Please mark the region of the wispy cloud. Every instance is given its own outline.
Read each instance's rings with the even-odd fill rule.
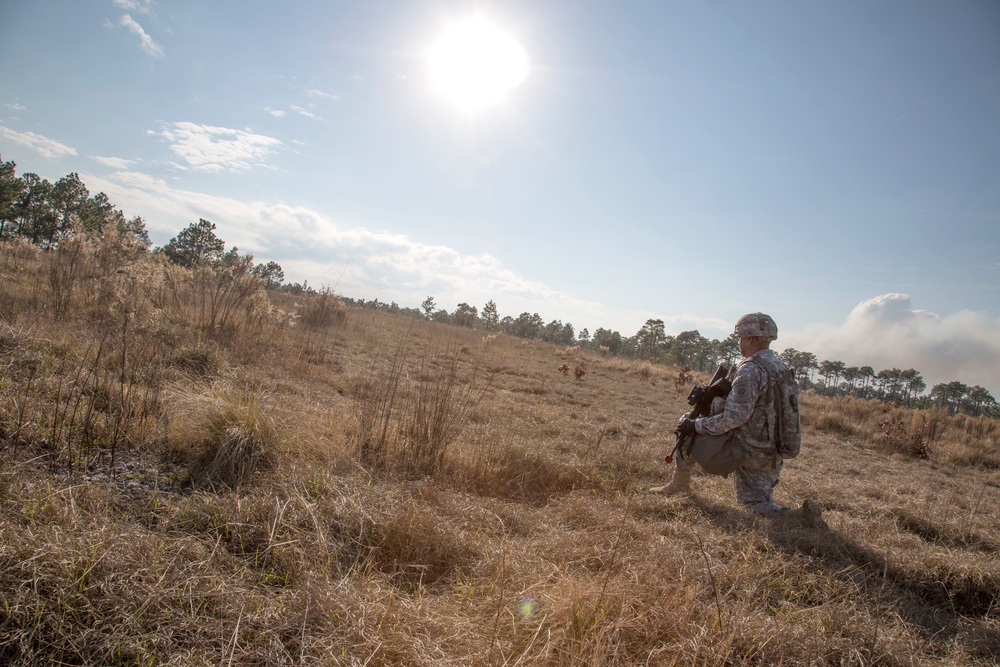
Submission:
[[[130,14],[126,13],[120,19],[119,24],[125,27],[139,38],[140,46],[147,54],[154,57],[161,58],[165,55],[162,47],[149,35],[146,32],[140,24],[132,18]]]
[[[20,104],[16,103],[6,103],[5,106],[9,109],[16,111],[22,111],[26,110],[26,107]]]
[[[779,336],[779,348],[792,347],[814,353],[821,360],[839,360],[850,366],[871,365],[876,371],[888,368],[913,368],[921,372],[928,385],[956,380],[972,385],[978,384],[987,388],[996,395],[1000,389],[1000,321],[977,312],[963,311],[944,316],[913,307],[910,295],[894,293],[876,296],[857,305],[842,324],[834,326],[813,326],[800,333]]]
[[[54,140],[32,132],[17,132],[0,124],[0,137],[29,148],[45,158],[52,158],[67,155],[76,155],[77,151],[73,148]]]
[[[602,304],[576,298],[506,269],[500,260],[489,255],[464,255],[451,247],[421,243],[404,235],[382,232],[335,220],[307,207],[271,202],[247,202],[176,188],[166,181],[138,171],[121,171],[106,177],[82,173],[81,177],[92,189],[103,191],[129,215],[143,215],[156,243],[163,243],[200,217],[216,223],[219,235],[229,246],[252,252],[259,260],[278,261],[291,281],[307,280],[314,286],[328,285],[348,296],[393,301],[416,308],[427,295],[433,295],[440,306],[452,311],[460,301],[480,306],[492,298],[498,305],[502,315],[517,316],[521,311],[539,312],[542,316],[593,328],[613,317]]]
[[[152,0],[112,0],[114,5],[128,11],[135,11],[143,14],[152,15],[156,3]]]
[[[338,99],[338,96],[334,94],[324,92],[317,89],[311,89],[306,91],[307,95],[318,98],[335,100]]]
[[[266,158],[283,143],[279,140],[268,136],[256,134],[249,130],[239,130],[187,122],[177,122],[166,125],[158,134],[170,142],[170,150],[185,162],[186,167],[197,171],[216,172],[230,171],[235,172],[247,171],[253,168],[266,165]]]
[[[134,161],[122,158],[106,156],[91,156],[95,161],[104,166],[120,170],[125,169],[134,164]]]
[[[290,105],[291,109],[301,115],[308,118],[319,120],[320,118],[319,116],[305,108],[295,105]]]
[[[266,107],[265,111],[271,115],[279,118],[285,116],[287,112],[283,110]]]

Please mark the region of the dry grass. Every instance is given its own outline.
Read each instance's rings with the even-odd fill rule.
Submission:
[[[697,476],[695,495],[671,500],[642,492],[669,474],[662,461],[689,386],[674,386],[680,370],[345,307],[331,295],[239,294],[230,277],[187,274],[153,260],[117,259],[121,273],[100,249],[83,244],[72,270],[24,246],[0,245],[0,664],[191,665],[991,665],[1000,660],[1000,458],[997,423],[805,394],[803,453],[785,466],[776,499],[790,505],[812,496],[824,504],[828,530],[811,529],[794,517],[766,521],[737,506],[728,481]],[[586,368],[578,379],[558,368]]]

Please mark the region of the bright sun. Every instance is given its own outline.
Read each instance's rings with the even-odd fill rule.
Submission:
[[[527,53],[523,47],[509,35],[482,18],[474,18],[450,25],[427,53],[432,81],[437,91],[465,112],[474,113],[499,101],[526,79],[529,70]]]

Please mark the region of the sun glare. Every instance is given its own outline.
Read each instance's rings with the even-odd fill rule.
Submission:
[[[529,70],[527,52],[517,41],[494,25],[482,18],[474,18],[450,25],[427,53],[433,87],[465,113],[474,113],[500,101],[527,78]]]

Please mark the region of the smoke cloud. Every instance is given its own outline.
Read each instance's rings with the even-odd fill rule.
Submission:
[[[783,346],[814,353],[818,360],[841,360],[849,366],[871,365],[876,371],[889,368],[915,369],[921,373],[929,389],[935,384],[957,380],[970,386],[979,385],[989,390],[995,397],[1000,395],[1000,321],[979,312],[961,311],[943,317],[928,311],[914,308],[908,294],[891,293],[878,296],[860,303],[850,312],[844,323],[836,326],[815,325],[807,328],[802,333],[782,335]]]

